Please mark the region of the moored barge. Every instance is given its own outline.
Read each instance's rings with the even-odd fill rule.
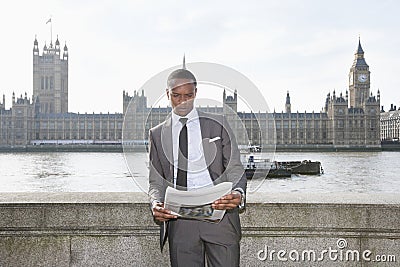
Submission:
[[[260,178],[286,178],[291,177],[292,174],[307,175],[319,175],[323,173],[322,164],[318,161],[312,161],[308,160],[298,161],[275,161],[271,162],[267,159],[256,159],[253,155],[249,155],[247,162],[243,163],[247,179]]]

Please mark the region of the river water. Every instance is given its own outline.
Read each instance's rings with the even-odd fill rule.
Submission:
[[[146,186],[148,172],[146,167],[147,153],[137,153],[129,155],[129,166],[133,166],[131,172],[128,168],[123,153],[0,153],[0,192],[124,192],[139,191]],[[339,192],[372,193],[398,193],[400,189],[400,152],[289,152],[275,154],[275,160],[281,161],[294,160],[306,160],[321,161],[324,170],[324,174],[317,176],[294,175],[290,178],[280,179],[266,179],[260,187],[257,192],[311,192],[320,193]]]

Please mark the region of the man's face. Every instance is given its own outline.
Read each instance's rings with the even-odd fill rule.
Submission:
[[[170,101],[175,113],[180,116],[186,116],[193,108],[194,100],[196,96],[197,89],[191,80],[183,79],[176,79],[175,82],[176,86],[171,89],[167,89],[167,96]]]

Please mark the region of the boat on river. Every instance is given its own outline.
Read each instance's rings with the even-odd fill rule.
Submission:
[[[308,175],[319,175],[323,173],[322,164],[318,161],[305,160],[301,161],[282,161],[277,163],[284,168],[291,169],[293,174]]]
[[[289,178],[292,174],[307,175],[319,175],[323,173],[322,164],[318,161],[312,161],[308,160],[298,161],[269,161],[269,159],[259,159],[254,157],[254,155],[249,155],[247,161],[243,163],[247,179],[260,178]]]

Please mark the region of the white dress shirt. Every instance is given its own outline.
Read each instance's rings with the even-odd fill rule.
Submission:
[[[196,109],[194,107],[184,118],[188,119],[186,124],[188,132],[188,160],[187,183],[187,189],[190,190],[213,185],[213,182],[208,171],[204,155],[199,117]],[[178,160],[179,142],[179,135],[183,126],[179,119],[182,117],[172,112],[172,130],[173,148],[174,170],[174,185],[176,186]]]

